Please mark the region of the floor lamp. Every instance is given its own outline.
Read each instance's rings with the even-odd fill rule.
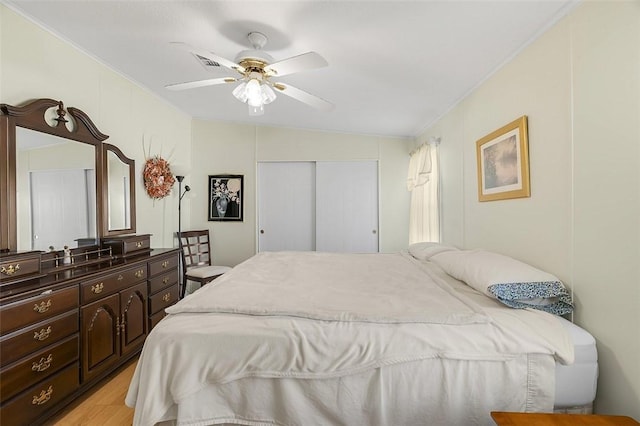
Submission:
[[[180,253],[180,262],[181,284],[179,294],[179,298],[181,299],[184,297],[186,289],[186,282],[184,276],[184,268],[182,264],[184,260],[181,235],[181,203],[182,199],[187,192],[190,191],[190,187],[186,184],[183,193],[182,188],[182,182],[185,176],[181,175],[174,176],[178,182],[179,188],[178,192],[179,196],[178,215],[178,233],[177,233],[179,245]]]

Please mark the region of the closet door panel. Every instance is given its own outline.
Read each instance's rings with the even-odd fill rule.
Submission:
[[[377,161],[346,161],[342,162],[316,162],[316,251],[365,253],[378,252],[378,166]]]
[[[95,225],[93,225],[94,234],[90,234],[88,215],[88,194],[91,188],[87,186],[85,169],[66,169],[62,170],[44,171],[40,170],[31,172],[31,199],[33,227],[32,234],[32,250],[48,250],[51,245],[58,251],[64,246],[73,243],[68,238],[72,236],[79,238],[85,238],[95,234]]]
[[[315,162],[264,162],[258,164],[258,251],[279,251],[283,250],[302,251],[315,251]]]

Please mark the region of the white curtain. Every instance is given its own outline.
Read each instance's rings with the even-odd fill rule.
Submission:
[[[407,188],[411,193],[409,231],[409,244],[426,241],[435,242],[440,242],[439,209],[439,173],[438,148],[437,143],[423,145],[411,155],[407,180]]]

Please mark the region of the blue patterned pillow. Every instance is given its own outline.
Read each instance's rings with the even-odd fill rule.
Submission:
[[[431,261],[443,268],[448,274],[485,294],[498,300],[508,306],[515,308],[530,308],[542,310],[557,315],[563,315],[572,312],[573,308],[571,296],[559,279],[553,275],[510,257],[482,250],[458,250],[439,253],[431,257]]]
[[[560,281],[552,281],[550,282],[520,282],[495,284],[488,287],[488,291],[497,299],[506,305],[515,308],[532,308],[541,310],[558,315],[563,315],[573,312],[572,298]]]

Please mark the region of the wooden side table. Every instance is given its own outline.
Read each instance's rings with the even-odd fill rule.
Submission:
[[[630,417],[624,416],[596,415],[570,414],[536,413],[495,412],[494,412],[490,413],[497,426],[638,426],[640,423]]]

